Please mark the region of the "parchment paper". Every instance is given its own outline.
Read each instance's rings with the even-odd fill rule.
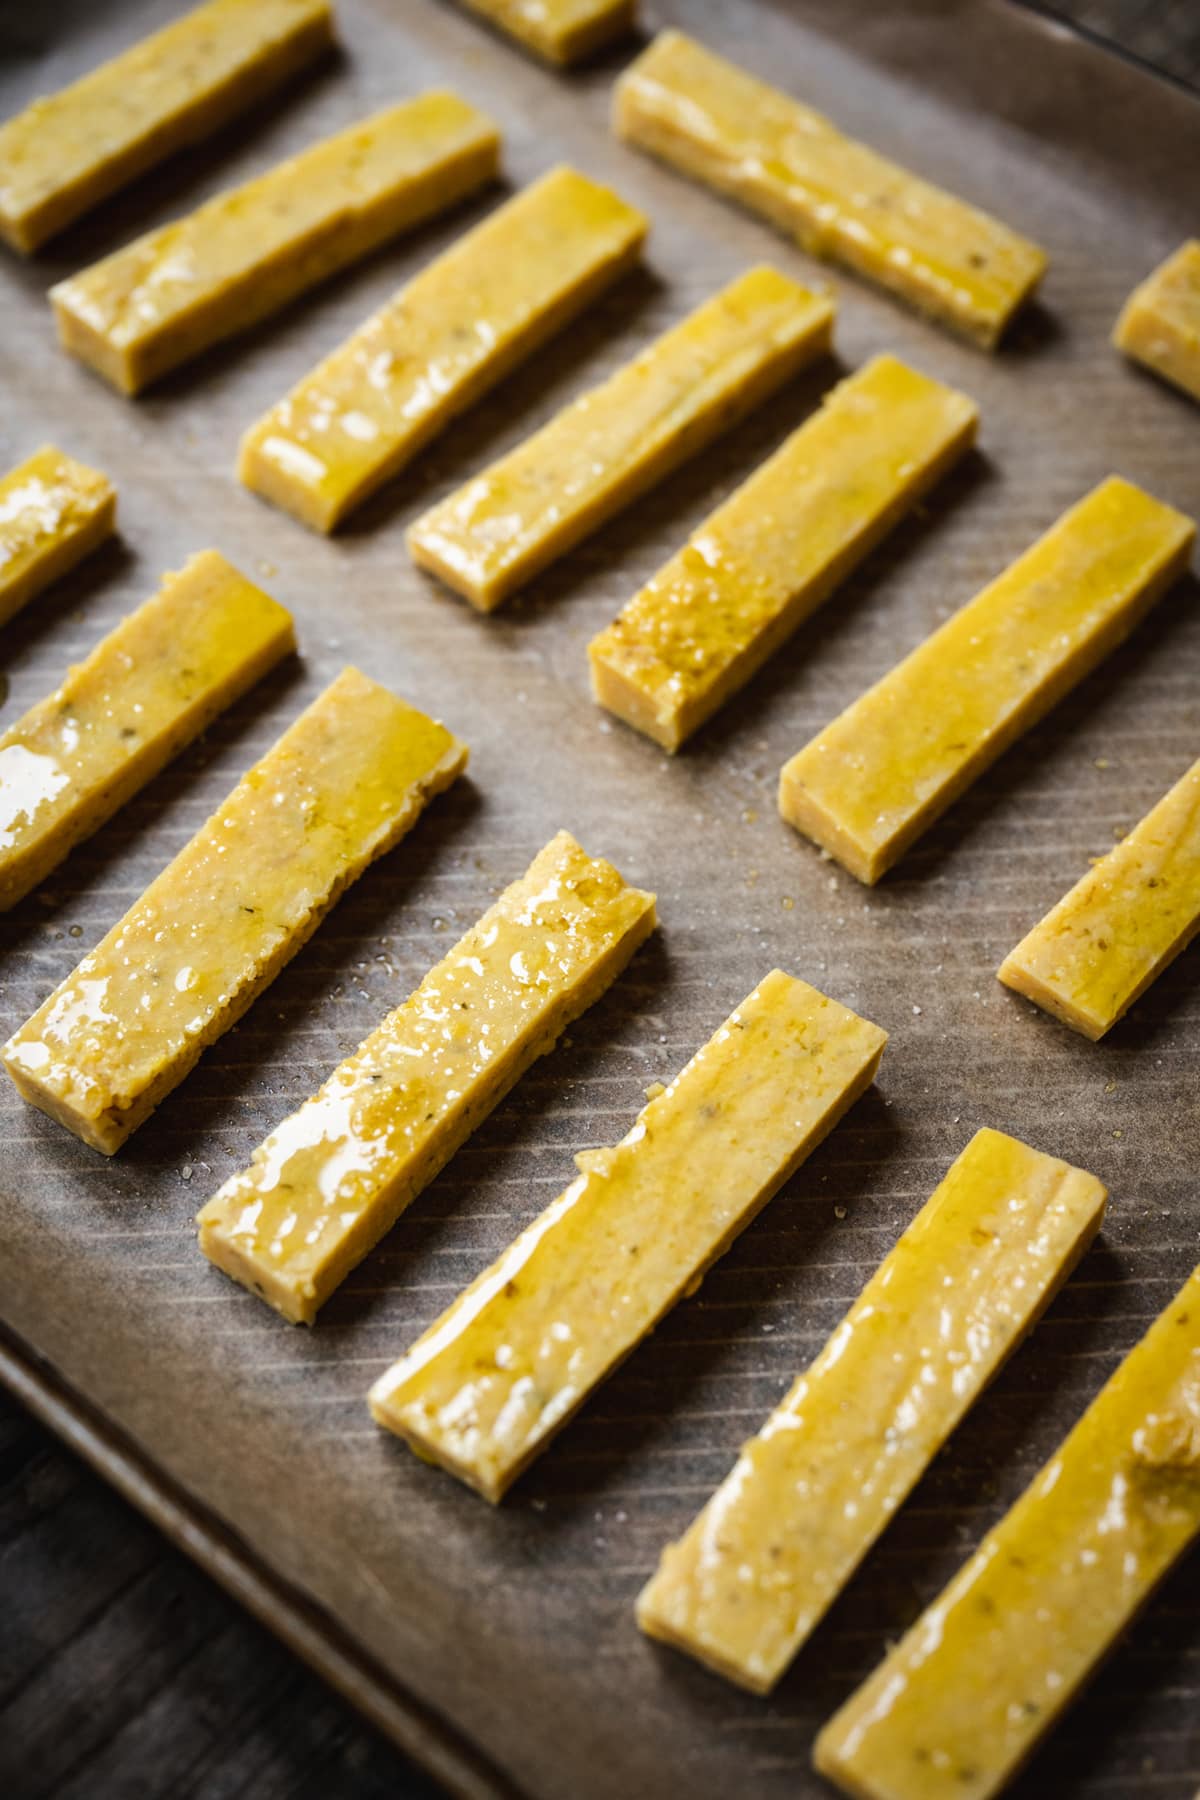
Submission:
[[[992,360],[835,272],[842,367],[888,347],[979,398],[982,449],[676,762],[603,717],[588,699],[584,645],[714,503],[806,414],[838,369],[819,368],[546,577],[521,604],[483,620],[412,570],[402,544],[407,520],[754,260],[822,273],[767,228],[616,143],[606,128],[608,90],[625,52],[576,77],[556,77],[435,0],[339,0],[344,58],[83,222],[35,263],[0,262],[3,465],[50,437],[120,483],[123,539],[5,630],[9,722],[192,550],[214,544],[297,612],[304,659],[251,694],[1,925],[0,1028],[7,1035],[118,916],[310,696],[351,659],[452,724],[473,746],[472,774],[349,896],[265,997],[111,1164],[0,1091],[0,1317],[283,1583],[299,1588],[380,1670],[363,1684],[397,1684],[537,1800],[818,1795],[807,1757],[815,1730],[1010,1502],[1200,1255],[1200,957],[1184,957],[1101,1048],[1077,1038],[995,984],[1001,955],[1200,753],[1200,619],[1195,582],[1176,588],[1133,641],[995,768],[881,887],[869,894],[777,820],[773,787],[782,760],[1112,469],[1194,513],[1200,510],[1200,409],[1118,360],[1106,337],[1131,285],[1197,224],[1200,108],[1185,95],[995,0],[754,4],[652,0],[650,23],[679,22],[1049,245],[1044,304]],[[433,224],[130,404],[57,352],[43,291],[53,279],[367,111],[434,83],[451,83],[501,120],[513,186],[565,158],[616,186],[654,219],[647,265],[461,423],[334,542],[319,541],[242,490],[230,474],[238,433],[413,271],[495,202],[492,194]],[[630,1607],[665,1538],[680,1531],[978,1125],[987,1121],[1096,1170],[1113,1192],[1105,1237],[952,1442],[771,1701],[751,1700],[638,1636]],[[367,1384],[572,1174],[571,1152],[621,1136],[651,1080],[670,1075],[772,964],[808,978],[892,1031],[878,1086],[496,1512],[370,1426]],[[522,1084],[334,1299],[311,1334],[290,1328],[204,1263],[191,1239],[195,1207],[416,981],[560,825],[659,894],[664,929],[610,994]],[[1025,1779],[1026,1795],[1191,1797],[1200,1778],[1200,1573],[1194,1560],[1176,1576]],[[167,0],[34,7],[1,5],[3,115],[179,10]]]

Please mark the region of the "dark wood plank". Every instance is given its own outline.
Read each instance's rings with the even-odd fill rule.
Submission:
[[[0,1391],[0,1792],[9,1800],[212,1800],[352,1797],[356,1800],[436,1800],[439,1791],[123,1500]]]

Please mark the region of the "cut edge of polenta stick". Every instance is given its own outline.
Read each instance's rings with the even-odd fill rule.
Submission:
[[[811,254],[843,263],[983,348],[993,348],[1018,309],[1031,297],[1048,263],[1041,247],[989,215],[846,136],[822,115],[680,32],[662,31],[616,83],[613,126],[619,136],[752,209],[791,235]]]
[[[39,593],[68,572],[115,532],[116,524],[117,490],[107,476],[47,443],[0,480],[0,625],[6,622]]]
[[[492,611],[519,588],[748,413],[830,346],[835,305],[766,265],[759,265],[723,288],[600,385],[566,406],[536,433],[424,514],[409,530],[408,547],[414,559],[483,611]]]
[[[577,1178],[370,1390],[369,1408],[378,1423],[495,1503],[604,1379],[684,1294],[694,1291],[706,1271],[871,1084],[886,1042],[886,1032],[802,982],[776,969],[765,978],[668,1086],[651,1099],[619,1145],[579,1153]]]
[[[228,1181],[198,1214],[200,1249],[218,1268],[256,1293],[292,1322],[311,1324],[325,1301],[538,1057],[551,1051],[563,1030],[598,999],[656,925],[654,895],[627,885],[611,863],[589,857],[569,834],[560,832],[398,1008],[332,1074],[318,1093],[266,1138],[245,1170]]]
[[[399,472],[439,430],[566,325],[636,262],[646,235],[647,219],[610,189],[565,166],[553,169],[502,205],[423,269],[246,433],[239,449],[238,476],[245,485],[313,530],[328,531]]]
[[[564,67],[585,60],[632,30],[637,10],[637,0],[540,0],[536,6],[527,5],[527,0],[459,0],[463,6],[553,66]]]
[[[201,140],[278,88],[333,45],[333,16],[328,0],[209,0],[51,95],[40,97],[0,127],[0,234],[17,250],[30,253],[96,204],[174,152]]]
[[[445,210],[494,178],[498,165],[500,134],[490,118],[449,90],[432,90],[373,115],[301,151],[239,187],[220,193],[183,218],[152,231],[50,288],[60,344],[123,393],[134,394],[211,346],[250,327],[386,241]]]
[[[873,885],[986,768],[1122,642],[1187,566],[1196,532],[1193,520],[1115,475],[1094,488],[1002,573],[791,758],[780,773],[779,810],[784,819],[831,854],[860,881]]]
[[[1200,1268],[1127,1356],[1049,1462],[936,1600],[819,1734],[813,1757],[818,1770],[857,1800],[990,1800],[1005,1787],[1200,1530]]]
[[[694,532],[688,542],[588,645],[593,695],[598,704],[673,753],[750,678],[975,441],[979,410],[967,396],[919,373],[895,357],[883,354],[831,389],[820,408]]]
[[[1099,860],[1006,957],[997,974],[1000,981],[1094,1042],[1105,1035],[1200,931],[1200,764],[1198,760],[1124,839]]]
[[[0,735],[0,911],[9,909],[45,878],[73,847],[96,830],[226,707],[244,693],[296,645],[292,615],[212,549],[193,556],[181,571],[165,575],[159,590],[123,620],[67,676],[61,685]]]
[[[752,1692],[768,1693],[983,1389],[1036,1321],[1094,1238],[1103,1218],[1107,1190],[1094,1176],[986,1127],[973,1136],[806,1372],[801,1375],[685,1534],[668,1548],[636,1604],[640,1627]]]
[[[348,667],[294,722],[124,916],[3,1047],[3,1065],[23,1099],[105,1154],[113,1154],[299,950],[343,891],[412,827],[430,799],[451,784],[467,763],[468,749],[445,728],[354,669]]]
[[[1192,239],[1185,242],[1136,287],[1123,308],[1112,334],[1115,347],[1194,399],[1200,400],[1200,240]]]

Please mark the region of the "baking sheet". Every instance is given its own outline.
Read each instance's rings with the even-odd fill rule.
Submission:
[[[1016,1494],[1200,1254],[1200,959],[1185,956],[1102,1047],[1089,1046],[995,984],[999,958],[1200,750],[1200,611],[1195,580],[1177,587],[1127,647],[1001,762],[877,890],[868,893],[782,826],[773,807],[778,765],[1099,478],[1115,468],[1192,513],[1200,511],[1200,411],[1109,353],[1107,331],[1130,287],[1195,224],[1200,108],[1185,95],[996,0],[918,0],[906,7],[654,0],[651,23],[679,22],[1050,246],[1044,302],[997,359],[974,352],[834,271],[842,368],[887,347],[975,395],[984,411],[980,450],[674,764],[591,706],[585,643],[715,502],[810,411],[839,365],[816,369],[495,617],[482,620],[410,568],[403,524],[755,259],[812,277],[815,265],[759,224],[613,141],[606,128],[607,93],[624,52],[573,78],[549,75],[468,18],[431,0],[339,0],[345,55],[242,124],[137,185],[28,265],[2,260],[0,463],[50,437],[119,481],[123,537],[4,632],[7,723],[191,551],[213,543],[296,611],[304,658],[261,685],[1,924],[0,1030],[15,1027],[102,933],[307,699],[350,659],[449,721],[473,745],[472,773],[349,895],[265,997],[110,1164],[0,1092],[0,1316],[31,1357],[9,1368],[117,1474],[343,1686],[464,1790],[560,1798],[819,1794],[807,1761],[813,1733]],[[44,289],[53,279],[363,113],[433,83],[452,83],[502,123],[511,185],[568,158],[650,211],[649,263],[466,419],[332,542],[318,541],[241,490],[229,472],[240,430],[496,197],[466,205],[129,404],[56,352]],[[665,1538],[680,1531],[978,1124],[987,1122],[1095,1169],[1113,1191],[1104,1238],[956,1437],[770,1701],[743,1696],[637,1634],[630,1607]],[[878,1086],[496,1512],[370,1426],[366,1386],[570,1175],[573,1150],[620,1137],[652,1080],[671,1074],[772,964],[805,976],[892,1031]],[[562,1047],[527,1077],[306,1332],[288,1327],[206,1265],[191,1240],[193,1211],[562,826],[659,894],[664,929]],[[1200,1779],[1200,1565],[1190,1559],[1023,1779],[1023,1794],[1189,1797]],[[0,117],[178,10],[169,0],[27,6],[0,3]]]

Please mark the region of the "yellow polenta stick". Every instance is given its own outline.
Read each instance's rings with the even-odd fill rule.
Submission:
[[[76,844],[92,833],[221,712],[296,645],[291,615],[213,550],[191,558],[182,571],[166,575],[159,591],[109,633],[59,687],[0,736],[0,911],[12,906],[49,873]]]
[[[467,749],[444,728],[353,669],[346,669],[291,726],[128,912],[5,1045],[2,1062],[22,1097],[97,1149],[111,1155],[191,1069],[204,1049],[230,1027],[303,944],[341,893],[414,824],[429,799],[450,784],[466,764]]]
[[[371,1389],[370,1409],[378,1422],[495,1502],[601,1381],[701,1276],[871,1083],[887,1034],[802,982],[777,970],[768,975],[668,1087],[650,1101],[620,1145],[578,1154],[579,1176]]]
[[[39,99],[0,127],[0,234],[18,250],[30,252],[94,205],[173,152],[196,142],[250,107],[328,49],[333,40],[330,0],[209,0],[56,93]]]
[[[331,1076],[318,1093],[266,1138],[246,1170],[230,1179],[198,1214],[201,1249],[219,1268],[259,1294],[292,1322],[312,1323],[320,1306],[537,1058],[551,1049],[564,1028],[600,996],[655,925],[654,896],[627,885],[610,863],[590,858],[566,832],[558,834],[400,1007]]]
[[[553,65],[573,64],[605,47],[632,28],[637,0],[461,0],[462,4]]]
[[[1116,1371],[1055,1455],[955,1578],[819,1735],[815,1766],[856,1800],[990,1800],[1002,1790],[1161,1580],[1200,1532],[1200,1275],[1198,1269]]]
[[[537,433],[425,514],[408,532],[410,554],[482,610],[491,611],[514,591],[747,413],[830,345],[834,305],[768,267],[758,267],[736,280],[603,383],[568,406]]]
[[[1102,1221],[1106,1190],[1095,1177],[991,1129],[977,1133],[875,1274],[810,1368],[797,1381],[681,1540],[668,1547],[637,1605],[641,1629],[687,1652],[752,1692],[768,1693],[926,1468],[1091,1242]]]
[[[1047,262],[1040,247],[984,213],[845,136],[823,116],[675,30],[662,32],[616,84],[613,123],[618,134],[698,179],[736,198],[789,233],[810,253],[848,265],[962,335],[990,349],[1039,282]]]
[[[1186,242],[1134,290],[1117,321],[1112,340],[1121,351],[1195,398],[1200,400],[1200,239]]]
[[[1004,960],[998,978],[1092,1040],[1102,1038],[1200,930],[1200,764],[1199,760],[1126,838],[1097,862]]]
[[[251,429],[242,440],[237,474],[246,485],[315,530],[328,531],[397,472],[448,422],[564,326],[636,261],[647,229],[645,217],[607,188],[568,168],[558,168],[528,187],[435,259]]]
[[[874,883],[973,780],[1126,637],[1155,601],[1185,569],[1196,531],[1191,520],[1128,482],[1113,476],[1088,494],[1012,565],[791,759],[782,770],[779,803],[782,817],[826,849],[862,882]]]
[[[66,573],[114,532],[116,520],[116,489],[106,476],[47,444],[0,480],[0,624],[4,623],[38,593]]]
[[[743,685],[974,441],[978,415],[973,401],[889,356],[881,356],[833,389],[820,409],[695,531],[687,544],[588,646],[594,696],[600,704],[672,752]]]
[[[213,344],[254,324],[389,238],[429,218],[489,181],[497,171],[499,136],[491,120],[451,92],[434,91],[384,111],[296,155],[242,186],[219,194],[192,214],[149,233],[50,289],[61,343],[116,387],[133,394]]]

